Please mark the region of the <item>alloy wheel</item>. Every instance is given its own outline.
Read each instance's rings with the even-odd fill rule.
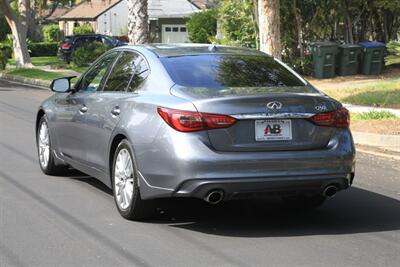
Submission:
[[[114,169],[114,186],[116,201],[120,209],[124,210],[128,209],[132,201],[133,194],[134,190],[134,178],[133,165],[131,155],[127,149],[123,148],[118,153]]]
[[[40,163],[43,169],[46,169],[48,165],[50,156],[50,147],[49,132],[47,123],[44,120],[40,125],[38,137],[39,158]]]

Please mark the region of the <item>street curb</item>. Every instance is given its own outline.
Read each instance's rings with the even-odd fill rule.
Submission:
[[[6,80],[8,81],[20,83],[33,86],[45,88],[49,88],[51,83],[51,81],[42,80],[38,79],[29,78],[16,75],[7,74],[3,73],[0,73],[0,79]]]
[[[394,160],[396,160],[400,161],[400,156],[389,154],[381,152],[372,151],[367,149],[363,149],[358,147],[356,149],[357,153],[359,152],[372,155],[386,158]]]
[[[352,131],[353,139],[356,144],[372,146],[378,147],[397,152],[400,152],[400,135],[385,135],[369,133],[362,132]]]

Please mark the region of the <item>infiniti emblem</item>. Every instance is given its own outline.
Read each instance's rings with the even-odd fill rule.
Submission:
[[[267,108],[270,109],[281,109],[282,107],[282,103],[277,101],[272,101],[268,103],[267,104]]]

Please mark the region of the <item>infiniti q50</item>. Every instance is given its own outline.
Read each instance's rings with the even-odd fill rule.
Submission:
[[[317,208],[325,199],[351,186],[354,175],[355,150],[349,126],[349,113],[341,104],[317,90],[299,75],[277,59],[258,51],[248,49],[209,45],[151,45],[118,47],[109,51],[99,58],[72,86],[69,77],[54,80],[50,88],[56,93],[42,103],[38,110],[36,128],[39,163],[43,172],[48,175],[63,174],[71,167],[93,176],[112,189],[118,211],[124,218],[136,220],[145,218],[151,214],[152,208],[151,204],[157,198],[187,197],[203,199],[212,204],[235,199],[259,198],[271,195],[280,196],[288,205],[305,208]]]

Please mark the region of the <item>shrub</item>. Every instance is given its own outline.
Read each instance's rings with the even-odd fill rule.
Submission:
[[[214,10],[207,10],[202,12],[196,13],[192,15],[186,24],[188,31],[190,41],[196,43],[210,43],[212,38],[216,35],[217,31],[217,22],[216,15]]]
[[[391,42],[387,43],[387,51],[389,55],[391,55],[400,56],[400,42],[393,41],[389,41]]]
[[[93,62],[101,55],[109,49],[109,47],[99,42],[93,42],[85,45],[75,50],[72,54],[72,61],[75,65],[79,67],[86,66]]]
[[[88,23],[85,23],[77,27],[74,27],[73,31],[74,35],[78,35],[94,33],[92,26]]]
[[[61,35],[59,27],[57,24],[51,24],[43,26],[42,31],[44,39],[44,42],[48,43],[55,42],[59,42],[61,39]]]
[[[8,59],[11,57],[12,53],[12,47],[7,44],[4,44],[0,43],[0,70],[4,70],[6,67]]]
[[[57,42],[47,43],[39,42],[41,43],[32,43],[28,42],[28,49],[30,52],[30,56],[34,57],[41,56],[57,56],[58,44]]]
[[[12,44],[11,44],[7,42],[3,42],[1,43],[0,44],[0,50],[5,50],[9,53],[6,54],[9,54],[10,58],[11,57],[13,50]]]
[[[11,29],[9,27],[4,15],[0,12],[0,41],[2,41],[6,39],[7,34],[9,34],[11,33]]]

